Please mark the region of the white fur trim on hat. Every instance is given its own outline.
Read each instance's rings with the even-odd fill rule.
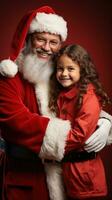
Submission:
[[[39,155],[42,159],[53,159],[58,161],[62,160],[62,159],[64,155],[65,148],[67,136],[71,128],[70,121],[66,120],[62,120],[57,118],[52,118],[48,124],[46,131],[41,148]]]
[[[67,23],[62,17],[55,14],[37,13],[36,17],[32,20],[31,25],[30,23],[29,33],[32,33],[36,31],[37,32],[48,32],[53,34],[57,34],[61,36],[63,42],[64,41],[65,41],[67,37]]]
[[[6,59],[0,62],[0,74],[4,75],[2,76],[10,77],[14,77],[18,71],[18,66],[16,65],[17,64],[12,61],[13,60],[8,59]]]

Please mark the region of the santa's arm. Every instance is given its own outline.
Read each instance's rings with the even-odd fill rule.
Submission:
[[[60,119],[54,118],[52,120],[51,118],[46,129],[46,132],[44,137],[43,142],[40,153],[40,157],[43,158],[53,158],[57,160],[61,160],[62,159],[64,155],[65,143],[67,135],[70,129],[70,122],[66,120],[66,121]],[[18,67],[17,64],[9,59],[7,59],[0,62],[0,74],[6,77],[10,77],[11,78],[15,76],[18,71]]]
[[[111,125],[109,131],[108,137],[107,140],[107,145],[112,144],[112,116],[108,113],[103,110],[102,110],[100,114],[100,118],[102,119],[106,119],[110,121]]]
[[[89,152],[93,151],[97,152],[103,149],[105,145],[107,145],[112,144],[112,116],[106,112],[102,110],[100,114],[100,119],[98,121],[98,126],[97,130],[93,133],[85,143],[85,144],[84,148]]]

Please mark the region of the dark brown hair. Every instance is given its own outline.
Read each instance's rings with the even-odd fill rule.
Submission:
[[[58,59],[63,55],[63,54],[68,56],[70,58],[80,66],[80,79],[77,85],[79,89],[79,93],[77,99],[77,107],[80,108],[82,104],[83,99],[83,95],[87,92],[87,86],[90,82],[91,83],[94,85],[95,89],[95,93],[98,95],[100,103],[101,103],[103,107],[104,105],[112,103],[110,99],[104,90],[102,85],[99,79],[99,76],[96,69],[94,64],[89,54],[84,48],[79,45],[75,45],[77,44],[73,45],[69,45],[62,48],[57,55],[55,59],[54,71],[51,77],[50,82],[50,95],[49,106],[50,110],[56,112],[57,114],[57,99],[60,92],[63,88],[58,82],[56,79],[56,68]]]

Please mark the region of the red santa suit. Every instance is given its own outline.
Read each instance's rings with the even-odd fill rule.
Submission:
[[[6,167],[5,171],[6,171],[4,178],[4,194],[6,199],[11,200],[13,199],[16,200],[20,199],[25,200],[31,199],[36,200],[48,200],[49,196],[46,181],[44,166],[41,160],[46,158],[50,159],[54,159],[59,161],[63,158],[64,154],[64,150],[66,138],[68,133],[70,129],[70,122],[62,120],[55,118],[47,117],[49,116],[47,108],[48,104],[48,86],[47,86],[50,73],[47,74],[48,76],[45,83],[39,84],[37,80],[37,82],[32,82],[29,78],[26,80],[22,76],[19,72],[14,78],[8,79],[4,77],[0,77],[0,123],[2,130],[1,134],[7,143],[8,148],[7,149]],[[6,60],[2,62],[3,66],[5,65],[16,73],[15,66],[15,62],[19,54],[24,46],[26,37],[28,30],[30,33],[35,32],[35,14],[38,22],[38,13],[43,13],[47,14],[51,13],[51,17],[58,22],[58,25],[56,26],[51,23],[51,27],[46,25],[41,27],[37,26],[36,31],[42,32],[43,31],[54,33],[61,35],[63,42],[66,38],[66,24],[61,17],[57,16],[51,8],[45,6],[37,10],[31,12],[23,18],[18,27],[13,40],[12,45],[12,49],[10,57],[11,60]],[[59,29],[62,24],[64,29]],[[45,117],[40,115],[41,113],[45,115]]]

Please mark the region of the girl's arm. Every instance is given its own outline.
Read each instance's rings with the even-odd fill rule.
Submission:
[[[93,133],[96,130],[98,121],[100,115],[101,109],[101,105],[100,107],[99,101],[96,95],[93,91],[88,91],[88,93],[84,95],[83,102],[82,106],[78,113],[76,118],[74,119],[74,123],[72,128],[68,135],[66,149],[66,151],[70,151],[75,149],[76,150],[84,147],[84,145],[86,141]]]

